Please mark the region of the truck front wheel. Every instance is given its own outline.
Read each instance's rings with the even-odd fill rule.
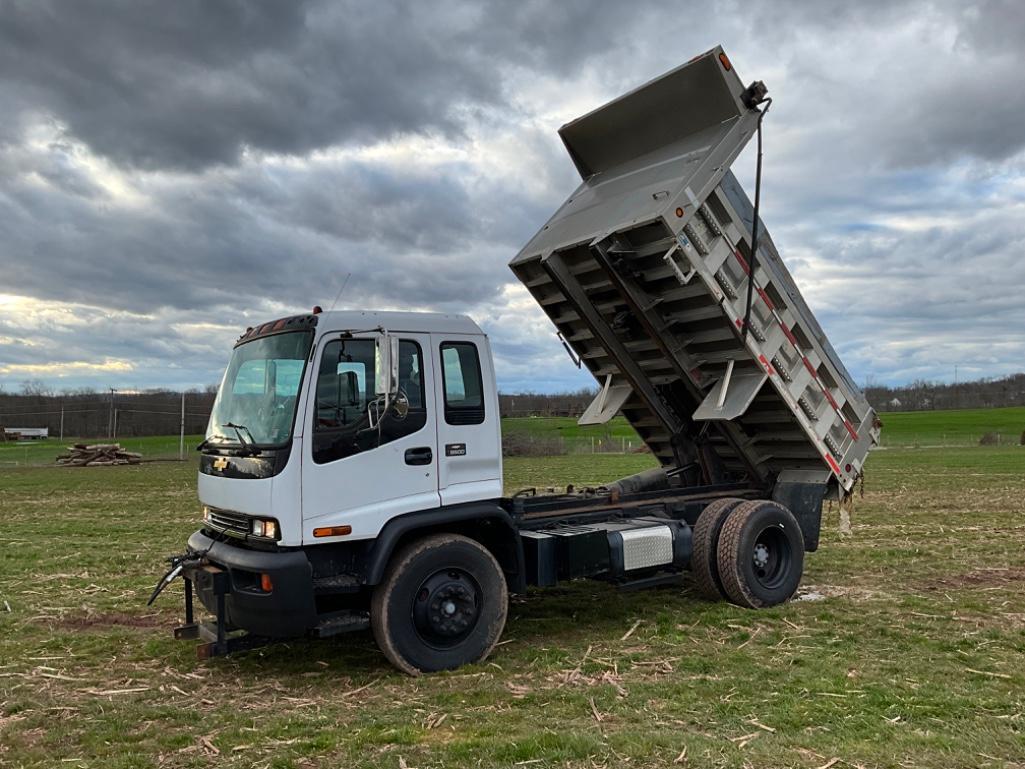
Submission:
[[[407,545],[392,557],[382,583],[375,588],[371,603],[371,626],[378,646],[393,665],[409,675],[452,669],[485,659],[499,640],[507,617],[508,593],[503,572],[492,554],[475,540],[457,534],[435,534]]]
[[[803,570],[804,542],[799,523],[788,509],[774,502],[755,500],[740,504],[729,515],[722,529],[717,548],[718,570],[725,594],[732,603],[749,608],[762,608],[782,603],[792,598],[800,583]]]

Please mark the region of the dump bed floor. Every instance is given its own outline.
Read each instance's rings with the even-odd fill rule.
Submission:
[[[564,127],[560,133],[585,180],[510,265],[603,389],[588,415],[598,422],[621,410],[664,467],[700,467],[699,484],[745,479],[765,485],[779,479],[813,481],[834,478],[845,491],[852,487],[878,434],[878,421],[817,323],[761,224],[750,333],[741,335],[749,275],[752,205],[728,168],[756,130],[758,111],[744,105],[742,84],[719,48]]]

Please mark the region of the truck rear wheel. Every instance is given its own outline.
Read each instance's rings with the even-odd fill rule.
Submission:
[[[692,538],[693,546],[691,561],[691,568],[697,592],[706,599],[716,601],[726,597],[719,575],[717,561],[717,549],[721,531],[728,516],[744,500],[733,498],[717,499],[705,507],[695,525]]]
[[[483,660],[492,651],[503,630],[507,614],[508,594],[503,572],[492,554],[477,541],[457,534],[438,534],[428,536],[405,547],[393,556],[381,584],[375,588],[371,603],[371,626],[378,646],[393,665],[409,675],[440,671]]]
[[[760,608],[780,604],[790,599],[799,587],[803,570],[804,541],[798,522],[788,509],[774,502],[755,500],[740,504],[730,513],[722,529],[717,548],[718,570],[726,596],[732,603],[749,608]]]

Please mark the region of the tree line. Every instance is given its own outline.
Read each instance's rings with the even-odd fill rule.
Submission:
[[[1002,377],[955,383],[938,383],[919,380],[907,385],[892,387],[870,383],[865,389],[866,396],[877,411],[910,411],[1001,407],[1025,405],[1025,372]]]

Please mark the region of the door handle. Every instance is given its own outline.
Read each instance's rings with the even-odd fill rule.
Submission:
[[[431,447],[418,447],[407,449],[404,454],[404,458],[407,465],[424,465],[431,464],[433,457],[433,453]]]

